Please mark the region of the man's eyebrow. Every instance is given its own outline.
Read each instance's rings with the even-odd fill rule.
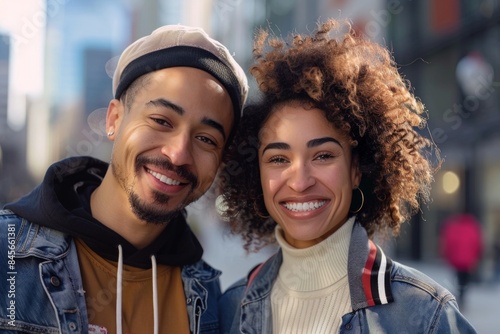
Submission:
[[[159,105],[167,108],[172,110],[178,114],[182,116],[185,112],[185,111],[182,107],[166,99],[162,98],[157,98],[159,99],[152,100],[147,103],[147,105],[159,106],[157,105]],[[221,133],[225,142],[226,136],[223,125],[220,123],[214,120],[207,117],[202,118],[202,124],[204,124],[209,126],[215,129]]]
[[[217,130],[222,134],[224,141],[226,140],[226,136],[223,125],[220,123],[212,119],[205,117],[202,120],[202,124],[208,125]]]
[[[164,107],[168,108],[172,110],[180,115],[182,115],[185,113],[184,109],[180,106],[166,99],[162,98],[157,98],[159,99],[151,100],[146,104],[156,106],[160,105]]]
[[[307,142],[307,147],[310,148],[322,145],[323,144],[329,142],[333,142],[337,144],[341,147],[343,147],[341,143],[336,139],[332,137],[323,137],[321,138],[313,139]]]
[[[271,149],[275,149],[288,150],[290,149],[290,145],[286,143],[282,142],[274,142],[276,143],[271,143],[265,146],[262,152],[263,154],[266,150]]]

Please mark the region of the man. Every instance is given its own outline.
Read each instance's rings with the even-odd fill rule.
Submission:
[[[129,46],[120,57],[113,79],[113,99],[108,106],[106,125],[107,137],[114,142],[110,165],[89,157],[73,157],[54,164],[48,170],[42,183],[29,194],[16,202],[7,205],[0,215],[0,251],[2,263],[0,294],[0,329],[12,332],[68,333],[79,332],[104,333],[218,333],[217,299],[220,293],[219,273],[201,260],[202,248],[184,220],[185,207],[203,195],[210,187],[218,170],[226,144],[237,124],[248,90],[247,80],[243,71],[224,46],[212,39],[200,29],[181,26],[164,26]]]

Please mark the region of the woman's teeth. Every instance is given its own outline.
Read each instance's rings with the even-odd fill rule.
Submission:
[[[296,203],[297,202],[291,203],[285,203],[284,206],[289,210],[296,212],[302,212],[311,211],[319,208],[324,205],[327,201],[310,201],[312,202]]]

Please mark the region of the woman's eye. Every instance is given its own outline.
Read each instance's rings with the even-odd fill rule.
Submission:
[[[270,163],[277,164],[283,164],[287,162],[287,161],[284,157],[280,156],[274,156],[276,157],[272,157],[268,160]]]
[[[315,159],[317,160],[324,161],[325,161],[334,157],[332,154],[328,153],[322,153],[318,155],[317,155]]]

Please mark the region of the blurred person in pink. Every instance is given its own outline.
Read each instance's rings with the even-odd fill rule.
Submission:
[[[446,261],[452,266],[456,274],[458,287],[458,299],[459,305],[463,306],[465,301],[465,296],[466,290],[481,258],[483,247],[480,225],[474,216],[470,214],[465,213],[452,216],[446,219],[441,230],[440,240],[441,254]]]

